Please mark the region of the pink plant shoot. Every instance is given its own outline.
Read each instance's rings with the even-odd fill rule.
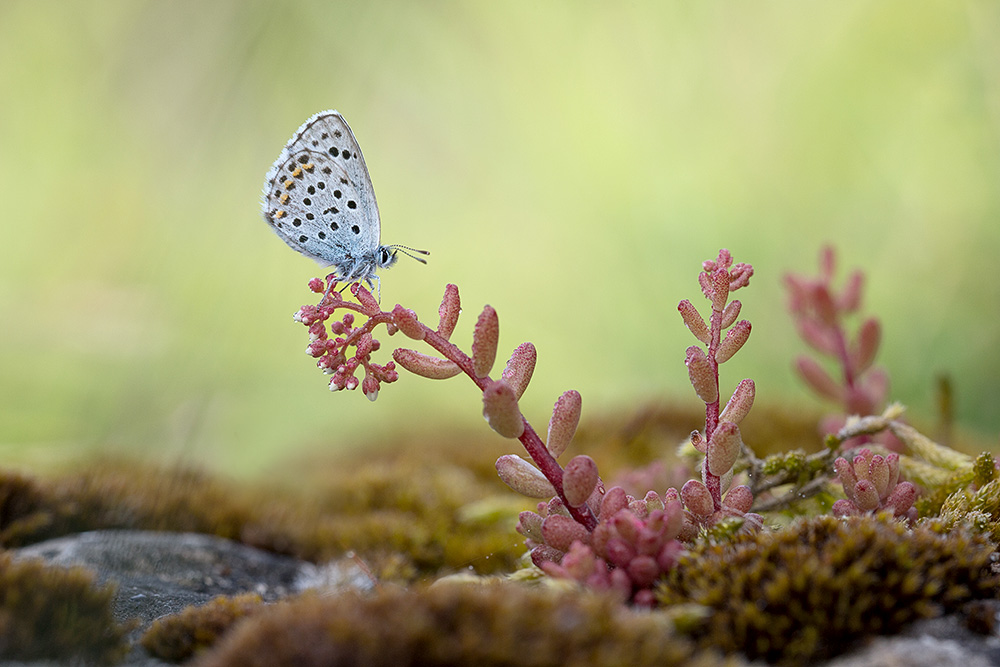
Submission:
[[[917,511],[913,504],[917,494],[916,488],[908,481],[899,481],[899,456],[895,452],[884,456],[873,453],[869,448],[863,448],[849,461],[843,457],[836,459],[834,465],[846,497],[833,503],[832,511],[835,516],[847,516],[888,510],[898,517],[904,517],[911,520],[917,519]]]
[[[642,500],[627,495],[621,487],[611,487],[606,493],[592,492],[585,502],[598,515],[599,523],[591,533],[570,519],[565,506],[558,497],[538,505],[537,512],[522,511],[517,530],[526,536],[533,563],[552,576],[575,580],[591,588],[612,591],[640,606],[654,606],[653,586],[677,561],[684,548],[678,539],[685,524],[684,511],[679,500],[670,501],[650,490]],[[580,462],[589,480],[597,473],[590,463]],[[576,468],[578,457],[567,465],[567,472]]]
[[[690,381],[698,397],[705,405],[705,430],[692,432],[691,443],[705,457],[701,465],[702,481],[690,480],[679,493],[674,488],[667,491],[669,499],[682,501],[686,509],[684,536],[690,539],[699,527],[708,527],[725,516],[746,516],[753,499],[748,487],[740,486],[730,490],[726,500],[722,498],[732,479],[732,469],[744,446],[738,426],[753,405],[756,387],[751,379],[743,379],[731,395],[724,409],[720,409],[719,365],[729,360],[748,340],[752,325],[746,320],[737,321],[741,308],[741,301],[729,299],[732,293],[748,285],[754,269],[750,264],[734,263],[728,250],[722,248],[716,260],[705,261],[698,279],[702,292],[711,305],[711,313],[707,322],[689,300],[682,300],[677,307],[686,326],[701,344],[687,348],[685,359]],[[760,519],[754,514],[751,518],[758,524]]]
[[[450,341],[462,309],[457,286],[447,285],[439,310],[436,330],[422,323],[415,312],[398,304],[387,313],[365,287],[356,282],[349,287],[357,302],[344,299],[330,275],[325,282],[314,278],[308,285],[313,292],[324,295],[318,305],[305,305],[295,315],[295,319],[309,328],[310,342],[306,352],[317,360],[317,367],[332,376],[330,390],[352,390],[360,386],[368,398],[374,402],[382,385],[398,380],[397,366],[428,379],[446,379],[464,372],[483,394],[483,415],[490,427],[504,437],[520,440],[532,462],[515,455],[501,456],[496,465],[499,477],[513,489],[530,497],[555,497],[563,505],[566,517],[588,535],[597,525],[596,515],[586,500],[601,487],[595,463],[588,457],[575,457],[565,469],[555,459],[565,450],[573,436],[581,411],[580,394],[569,390],[556,401],[549,427],[549,448],[521,414],[518,403],[531,378],[537,357],[533,344],[524,343],[516,348],[498,379],[490,377],[496,359],[499,337],[499,320],[495,309],[486,305],[475,324],[470,356]],[[384,326],[389,336],[399,332],[413,340],[423,342],[441,356],[430,355],[407,348],[397,348],[386,365],[377,364],[371,358],[381,345],[372,335],[378,326]],[[363,316],[363,324],[356,324],[356,315]],[[341,311],[340,320],[333,316]]]
[[[839,431],[848,415],[876,415],[883,410],[888,392],[888,374],[874,365],[881,339],[881,328],[877,318],[869,317],[862,320],[853,336],[848,333],[847,320],[859,312],[861,306],[864,277],[861,271],[853,271],[839,290],[833,284],[836,268],[835,250],[828,245],[820,251],[820,274],[814,278],[792,274],[786,276],[785,281],[789,296],[789,308],[801,337],[818,354],[833,359],[839,371],[832,375],[823,364],[809,356],[801,355],[794,361],[797,372],[809,387],[821,397],[839,405],[843,413],[826,418],[820,426],[824,434]],[[897,449],[901,446],[889,433],[879,438],[890,448]],[[844,449],[864,442],[867,438],[844,443]]]

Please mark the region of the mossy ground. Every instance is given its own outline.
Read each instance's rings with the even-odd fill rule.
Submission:
[[[983,566],[993,549],[988,529],[974,536],[956,519],[908,532],[902,525],[872,518],[843,522],[824,516],[721,545],[701,544],[678,568],[661,593],[662,603],[693,603],[713,610],[709,621],[691,625],[693,643],[670,630],[669,613],[640,614],[578,591],[532,591],[520,586],[427,587],[420,584],[454,572],[504,574],[516,570],[525,547],[513,528],[519,510],[533,507],[497,481],[492,461],[513,449],[510,442],[472,434],[411,440],[348,459],[311,462],[265,483],[241,484],[197,471],[115,462],[94,463],[72,473],[37,478],[0,470],[0,545],[10,548],[82,530],[114,528],[204,532],[317,562],[354,552],[386,587],[392,582],[407,589],[389,587],[372,597],[303,598],[271,607],[231,597],[165,621],[146,638],[160,656],[183,661],[221,638],[226,648],[204,654],[204,665],[238,664],[257,653],[277,659],[298,640],[332,637],[310,660],[339,656],[332,664],[359,664],[384,650],[387,657],[413,650],[434,658],[419,664],[459,664],[471,658],[486,664],[616,664],[613,658],[628,655],[634,664],[716,664],[716,659],[697,648],[711,646],[738,655],[792,663],[814,660],[864,635],[896,631],[912,620],[973,600],[995,596],[996,580]],[[599,460],[606,479],[667,454],[666,467],[677,464],[676,448],[702,417],[697,412],[656,407],[631,417],[583,424],[572,447]],[[66,633],[73,640],[46,644],[63,656],[82,654],[109,661],[120,651],[121,629],[105,614],[109,593],[74,574],[54,590],[38,586],[42,600],[74,591],[88,622],[102,629]],[[815,451],[822,447],[813,416],[759,408],[746,425],[746,440],[762,455],[794,449]],[[992,495],[980,493],[967,504],[993,517]],[[9,599],[0,606],[0,622],[9,624],[14,615]],[[835,605],[821,599],[823,591],[844,593]],[[111,638],[94,649],[80,635]],[[268,637],[271,654],[260,648],[259,638]],[[875,613],[885,621],[864,621]]]

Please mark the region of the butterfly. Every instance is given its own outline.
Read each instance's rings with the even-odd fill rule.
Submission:
[[[341,114],[332,110],[318,113],[309,118],[290,139],[266,175],[262,205],[263,217],[275,233],[294,250],[335,271],[329,277],[345,283],[366,282],[371,289],[377,270],[393,266],[400,251],[422,263],[429,252],[398,245],[381,245],[380,240],[380,218],[373,188],[363,156],[352,131]]]

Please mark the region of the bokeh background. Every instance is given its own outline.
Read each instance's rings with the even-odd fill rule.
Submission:
[[[530,420],[543,430],[553,400],[566,388],[583,392],[585,417],[620,414],[652,402],[695,402],[682,361],[690,338],[674,309],[682,297],[704,307],[695,282],[700,263],[725,247],[757,269],[750,288],[739,295],[755,330],[746,348],[723,368],[726,388],[747,376],[758,380],[758,401],[817,407],[791,371],[792,357],[803,350],[785,310],[782,276],[790,271],[814,272],[820,245],[835,243],[844,269],[863,268],[869,277],[865,308],[884,317],[883,363],[892,375],[893,397],[932,421],[935,376],[947,372],[954,382],[958,423],[995,440],[1000,425],[1000,39],[1000,5],[983,1],[784,3],[411,2],[81,1],[4,0],[0,10],[0,460],[36,466],[104,452],[190,461],[255,476],[302,452],[374,445],[402,432],[472,426],[488,437],[476,390],[463,378],[437,383],[405,375],[370,404],[361,393],[332,394],[307,356],[305,331],[290,315],[312,298],[305,283],[324,271],[273,236],[258,214],[263,175],[298,125],[314,112],[335,107],[349,120],[364,151],[383,213],[383,240],[432,250],[427,267],[404,258],[382,277],[382,304],[404,303],[432,322],[445,283],[459,284],[466,310],[455,340],[467,346],[478,310],[488,302],[501,314],[501,356],[526,339],[540,350],[535,379],[521,403]]]

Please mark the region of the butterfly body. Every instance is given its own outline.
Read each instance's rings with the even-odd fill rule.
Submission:
[[[371,285],[377,270],[395,264],[397,251],[410,249],[400,246],[389,246],[380,244],[380,218],[373,188],[363,156],[352,131],[342,116],[337,111],[324,111],[310,117],[292,137],[268,172],[265,181],[262,206],[263,217],[275,233],[291,248],[325,266],[334,268],[338,281],[348,283],[364,281]]]

